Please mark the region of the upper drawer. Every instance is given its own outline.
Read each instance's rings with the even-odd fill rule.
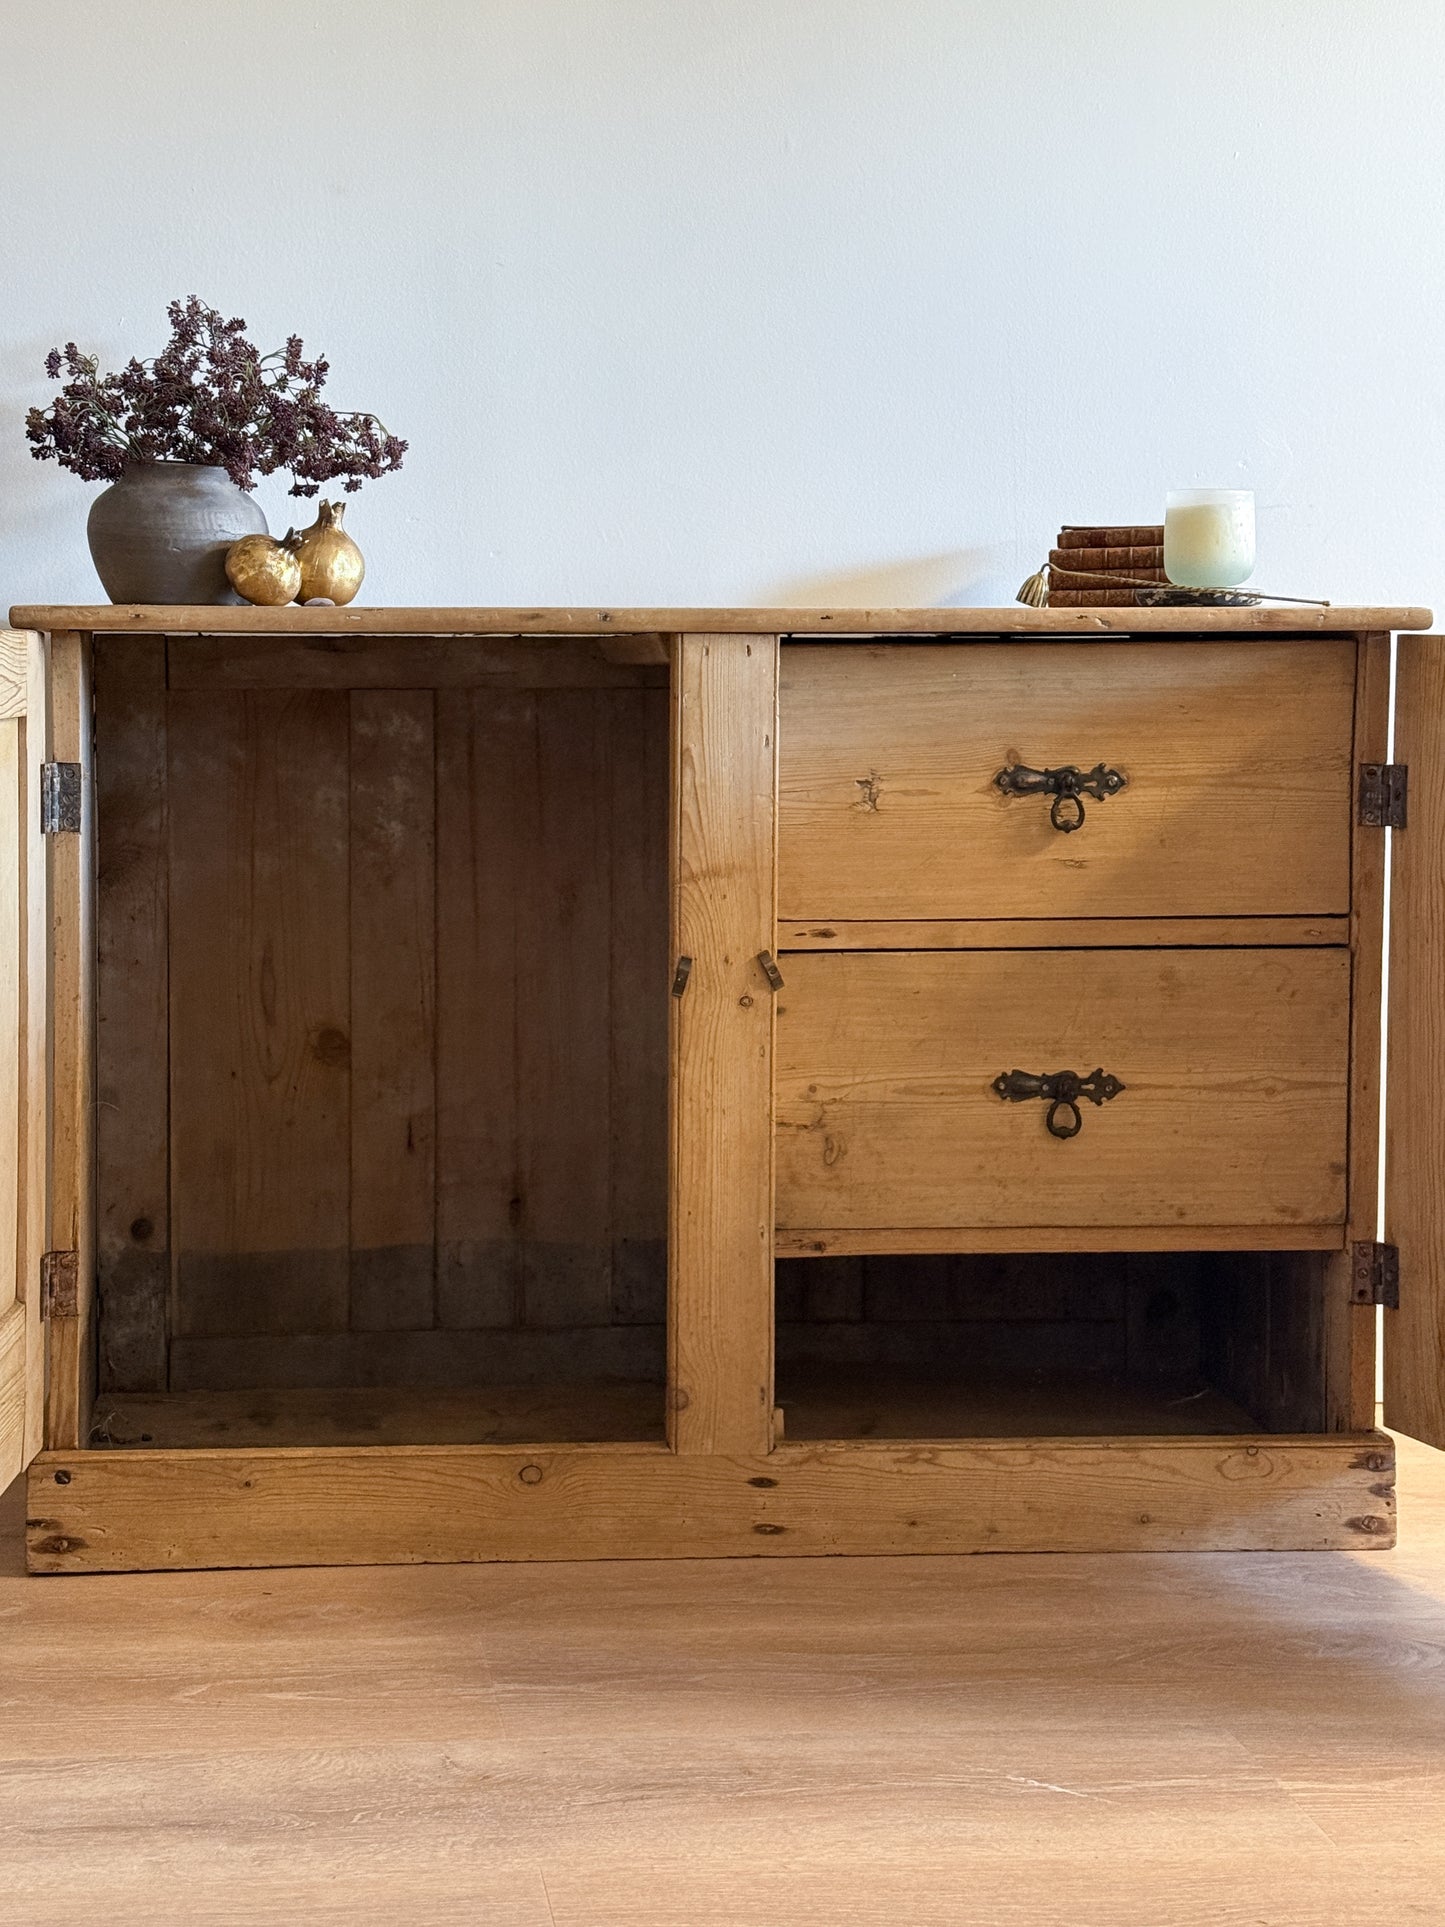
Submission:
[[[782,652],[779,827],[779,915],[784,919],[828,919],[1337,914],[1348,911],[1355,644],[1349,637],[1303,641],[786,645]],[[1052,826],[1048,795],[1005,793],[994,780],[1007,767],[1091,769],[1101,764],[1123,776],[1125,786],[1100,801],[1084,800],[1085,822],[1071,833]]]

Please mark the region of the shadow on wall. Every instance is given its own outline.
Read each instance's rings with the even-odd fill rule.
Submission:
[[[978,547],[784,580],[767,602],[779,607],[872,609],[964,606],[962,600],[984,580],[998,573],[998,558],[990,551]]]

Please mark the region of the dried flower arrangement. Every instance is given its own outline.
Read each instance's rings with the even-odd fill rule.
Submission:
[[[25,431],[35,459],[53,459],[86,480],[115,480],[129,464],[168,461],[220,467],[241,490],[249,490],[257,478],[287,469],[295,496],[315,496],[323,483],[341,478],[347,492],[399,468],[408,445],[366,411],[337,411],[321,396],[330,368],[325,358],[306,360],[301,337],[290,336],[282,350],[264,354],[246,336],[244,319],[226,319],[194,296],[167,304],[172,337],[153,360],[130,359],[118,373],[101,375],[97,358],[82,354],[73,341],[47,355],[46,372],[64,385],[48,408],[28,411]]]

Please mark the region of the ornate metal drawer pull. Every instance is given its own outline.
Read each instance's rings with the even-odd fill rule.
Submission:
[[[1068,834],[1081,827],[1085,819],[1084,795],[1100,801],[1117,793],[1126,783],[1125,775],[1101,762],[1085,773],[1075,766],[1041,769],[1011,764],[998,772],[993,782],[1007,795],[1045,794],[1053,796],[1049,819],[1056,830]]]
[[[1037,1099],[1049,1101],[1049,1108],[1045,1120],[1048,1131],[1057,1138],[1068,1139],[1078,1135],[1083,1123],[1078,1100],[1086,1099],[1099,1106],[1118,1095],[1125,1087],[1117,1078],[1097,1068],[1086,1076],[1070,1071],[1034,1074],[1015,1069],[994,1079],[992,1088],[1001,1099],[1016,1102]]]

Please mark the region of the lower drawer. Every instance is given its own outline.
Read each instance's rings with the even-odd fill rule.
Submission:
[[[1344,949],[1165,950],[790,953],[779,1001],[777,1055],[777,1221],[780,1229],[1032,1227],[1313,1227],[1342,1225],[1345,1217],[1350,964]],[[996,1082],[1011,1073],[1095,1072],[1118,1082],[1117,1094],[1053,1111],[1047,1098],[1001,1096]]]

